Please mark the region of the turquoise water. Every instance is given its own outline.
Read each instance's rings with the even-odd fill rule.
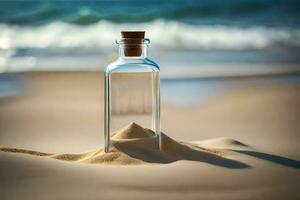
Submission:
[[[32,0],[23,1],[15,0],[2,0],[0,3],[0,23],[24,25],[39,25],[58,21],[82,25],[94,24],[102,20],[109,21],[115,23],[130,23],[149,22],[157,19],[161,19],[179,21],[192,24],[205,24],[209,25],[216,24],[243,26],[255,25],[272,26],[299,26],[299,20],[300,16],[299,11],[300,6],[298,0],[233,0],[225,2],[221,0],[189,0],[183,1],[175,0],[171,2],[167,0],[154,0],[104,1],[78,0],[74,1]]]
[[[146,30],[146,36],[151,39],[150,54],[158,61],[164,62],[168,67],[187,59],[186,65],[195,64],[203,67],[203,63],[216,63],[239,64],[243,67],[250,63],[262,65],[287,64],[298,65],[300,61],[300,3],[295,0],[263,0],[234,0],[225,2],[221,0],[200,0],[174,1],[160,0],[102,1],[80,0],[72,1],[28,0],[24,1],[14,0],[2,0],[0,4],[0,71],[60,70],[65,69],[101,69],[108,64],[116,51],[114,43],[115,39],[119,37],[119,30]]]

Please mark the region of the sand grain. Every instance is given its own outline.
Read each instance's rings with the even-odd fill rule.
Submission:
[[[212,163],[218,161],[232,162],[234,168],[234,163],[239,163],[238,161],[230,160],[225,157],[227,149],[216,149],[207,147],[203,147],[193,144],[174,140],[163,133],[161,133],[161,150],[159,149],[158,140],[153,131],[144,128],[134,123],[132,123],[122,129],[114,134],[111,139],[110,153],[104,153],[103,147],[92,151],[76,154],[70,154],[60,153],[62,154],[47,153],[29,150],[12,148],[0,148],[0,151],[6,152],[28,154],[34,156],[40,156],[48,158],[71,162],[75,162],[91,164],[119,164],[123,165],[138,164],[161,163],[169,163],[180,160],[188,160]],[[236,144],[239,145],[238,141]]]

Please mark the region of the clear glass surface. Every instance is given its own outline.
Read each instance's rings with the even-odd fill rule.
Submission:
[[[135,123],[145,128],[148,128],[152,130],[156,133],[156,137],[158,137],[160,132],[160,89],[159,66],[151,60],[147,58],[147,44],[141,44],[142,52],[141,56],[135,57],[126,57],[124,54],[124,49],[123,45],[119,45],[119,56],[118,60],[109,65],[105,70],[105,128],[104,132],[105,136],[105,151],[109,152],[110,136],[123,127],[132,123]]]

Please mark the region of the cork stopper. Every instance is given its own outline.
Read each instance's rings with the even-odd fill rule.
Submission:
[[[144,39],[145,33],[145,31],[121,31],[121,37],[124,44],[124,52],[125,56],[133,57],[137,56],[141,56],[142,52],[142,48],[140,44],[142,44]]]
[[[125,39],[128,38],[143,39],[144,39],[145,33],[145,31],[121,31],[121,37]]]

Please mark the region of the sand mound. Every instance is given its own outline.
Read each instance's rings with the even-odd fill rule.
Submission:
[[[196,144],[203,147],[209,147],[225,149],[231,149],[235,150],[240,149],[251,149],[251,147],[250,146],[243,143],[239,141],[229,138],[221,137],[223,138],[217,138],[211,139],[195,142],[195,144]]]
[[[204,162],[212,164],[220,165],[224,167],[235,168],[243,168],[248,166],[237,161],[226,158],[228,151],[224,149],[218,149],[203,147],[188,143],[183,142],[179,142],[162,133],[161,134],[161,148],[159,150],[158,139],[152,131],[144,128],[134,123],[132,123],[112,136],[110,152],[109,153],[105,153],[102,148],[96,150],[78,154],[53,154],[21,149],[7,148],[0,148],[0,151],[7,152],[28,154],[30,155],[46,157],[54,159],[72,162],[95,164],[99,163],[112,164],[120,164],[124,165],[133,164],[158,163],[168,163],[181,160],[187,160]],[[237,141],[234,143],[240,145]]]
[[[135,123],[132,123],[117,132],[112,136],[112,139],[126,139],[143,138],[149,138],[155,136],[154,132],[153,131],[148,129],[144,129],[144,128],[140,126]]]

